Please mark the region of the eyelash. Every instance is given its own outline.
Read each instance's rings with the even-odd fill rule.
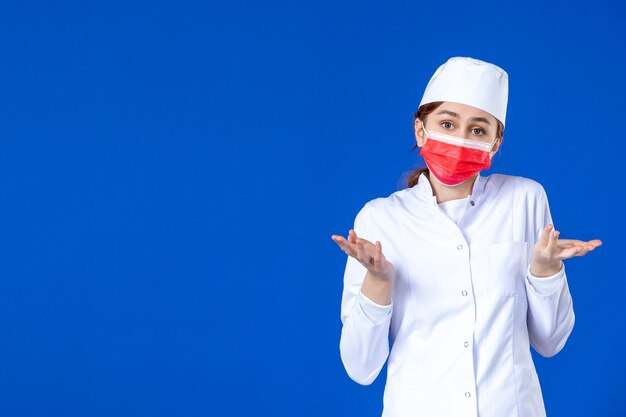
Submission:
[[[484,135],[485,133],[484,129],[480,128],[472,128],[471,130],[473,134],[478,135]],[[446,126],[448,125],[452,126],[454,125],[450,122],[448,121],[445,121],[441,122],[441,124],[444,128],[448,129],[451,128]],[[475,129],[476,130],[480,131],[480,133],[474,133]]]

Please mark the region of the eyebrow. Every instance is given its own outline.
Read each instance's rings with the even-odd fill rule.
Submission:
[[[471,120],[469,121],[478,122],[482,122],[488,124],[486,125],[491,125],[491,123],[487,118],[481,117],[474,117],[469,119]],[[438,115],[443,114],[447,114],[453,117],[458,118],[460,118],[459,117],[458,113],[448,110],[441,110],[441,111],[436,114]]]

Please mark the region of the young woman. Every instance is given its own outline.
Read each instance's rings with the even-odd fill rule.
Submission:
[[[388,369],[383,402],[383,417],[461,417],[545,417],[542,395],[529,346],[543,356],[553,356],[562,349],[574,325],[573,305],[562,260],[586,254],[601,244],[599,240],[583,241],[560,238],[553,225],[545,191],[539,183],[523,177],[496,174],[481,176],[480,171],[490,167],[491,158],[502,143],[508,96],[508,74],[495,65],[470,58],[455,57],[439,67],[428,84],[415,117],[415,138],[427,166],[410,175],[408,188],[368,202],[359,212],[347,238],[333,234],[332,238],[347,255],[341,310],[342,329],[339,352],[348,375],[363,386],[372,383],[388,359]]]

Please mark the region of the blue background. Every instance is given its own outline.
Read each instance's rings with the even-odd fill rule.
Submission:
[[[545,186],[554,220],[563,238],[602,239],[605,245],[585,257],[565,261],[578,321],[565,349],[553,359],[535,357],[549,416],[625,416],[626,379],[624,307],[625,282],[621,272],[623,224],[626,8],[622,1],[569,2],[399,1],[392,4],[365,1],[257,2],[130,1],[44,2],[2,0],[0,14],[0,416],[380,416],[385,369],[373,385],[362,387],[347,378],[339,357],[340,305],[345,257],[329,236],[347,233],[363,203],[403,188],[402,176],[423,163],[413,147],[412,117],[430,75],[451,55],[471,56],[499,64],[510,74],[509,108],[504,142],[489,171],[534,178]]]

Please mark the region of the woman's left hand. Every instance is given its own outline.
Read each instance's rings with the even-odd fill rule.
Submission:
[[[576,256],[583,256],[602,244],[601,240],[596,239],[585,242],[586,241],[567,239],[558,239],[560,232],[556,230],[552,230],[554,226],[550,224],[543,230],[539,239],[534,247],[531,262],[530,270],[531,274],[537,277],[547,277],[556,274],[561,268],[561,261]]]

